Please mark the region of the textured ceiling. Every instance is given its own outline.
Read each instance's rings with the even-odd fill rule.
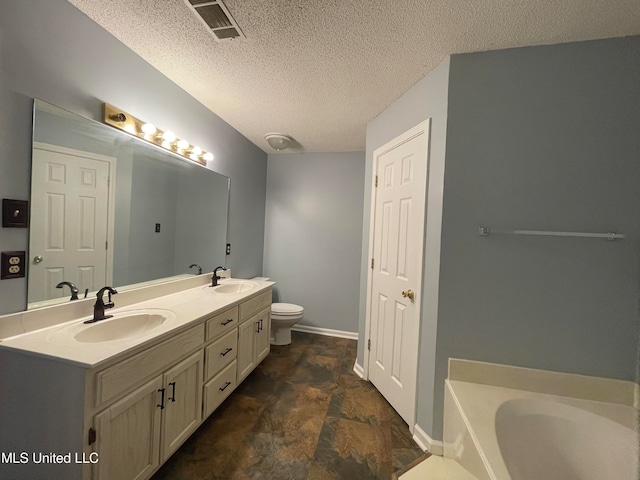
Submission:
[[[264,139],[265,133],[280,132],[293,136],[301,146],[298,151],[329,152],[365,150],[365,125],[443,60],[448,54],[629,35],[640,33],[640,0],[225,0],[226,5],[247,38],[218,43],[182,0],[68,0],[173,81],[230,124],[266,152],[273,152]]]

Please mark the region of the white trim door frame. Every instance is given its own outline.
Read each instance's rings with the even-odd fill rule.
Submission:
[[[412,434],[415,426],[417,396],[417,374],[423,282],[423,267],[430,142],[430,119],[427,119],[374,151],[373,161],[368,260],[375,266],[367,268],[366,331],[363,378],[372,382],[408,424]],[[387,195],[393,189],[408,187],[412,183],[411,189],[392,198]],[[413,298],[404,297],[410,288],[413,292]],[[397,225],[388,231],[387,223]]]

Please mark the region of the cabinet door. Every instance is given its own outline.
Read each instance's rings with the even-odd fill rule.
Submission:
[[[257,316],[252,318],[243,323],[239,326],[238,335],[237,369],[238,383],[246,377],[255,367],[255,344],[256,332],[258,328]]]
[[[162,442],[162,453],[161,458],[163,462],[181,445],[200,424],[202,416],[203,357],[203,351],[200,350],[175,366],[164,374],[165,402]]]
[[[132,480],[148,478],[153,470],[159,466],[159,447],[161,416],[162,375],[149,382],[94,417],[94,424],[97,435],[95,449],[99,456],[99,460],[94,466],[94,480]]]
[[[270,350],[270,308],[262,311],[258,316],[258,327],[256,335],[256,365],[260,363],[268,354]]]

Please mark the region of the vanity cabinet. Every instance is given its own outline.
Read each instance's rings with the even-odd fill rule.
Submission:
[[[238,332],[237,323],[239,310],[237,306],[208,321],[208,335],[214,330],[219,336],[222,331],[222,335],[205,348],[205,382],[203,392],[203,408],[205,417],[209,416],[233,391],[237,385],[236,379],[238,346]],[[232,330],[224,333],[231,325],[233,325]]]
[[[234,391],[236,387],[270,352],[270,317],[271,289],[212,316],[199,325],[104,370],[97,374],[97,403],[108,401],[134,381],[138,381],[160,362],[169,360],[173,362],[195,348],[195,352],[95,416],[94,425],[97,435],[95,449],[101,460],[93,468],[92,480],[129,479],[142,480],[149,478],[222,402]]]
[[[163,415],[161,457],[161,462],[167,460],[174,451],[195,431],[202,421],[202,396],[203,374],[203,352],[200,350],[171,369],[163,375],[163,389],[161,401]]]
[[[95,449],[100,459],[94,471],[94,480],[126,479],[145,479],[174,452],[200,425],[202,418],[202,391],[203,351],[199,350],[163,374],[158,376],[95,416],[94,423],[97,434]]]
[[[96,416],[94,422],[97,435],[95,449],[99,456],[98,462],[95,466],[93,480],[105,480],[118,478],[127,479],[138,479],[147,478],[160,466],[160,433],[162,412],[157,406],[159,399],[158,391],[162,388],[162,377],[157,377],[141,387]]]
[[[179,314],[187,317],[180,328],[156,341],[150,341],[125,353],[117,353],[94,366],[10,348],[0,348],[0,364],[5,369],[0,378],[0,424],[0,450],[8,452],[49,452],[72,455],[72,462],[57,465],[13,462],[1,464],[2,478],[89,480],[147,480],[230,394],[269,352],[271,287],[207,315],[204,301],[195,307],[188,306]],[[165,308],[179,310],[180,305],[161,304]],[[43,392],[60,392],[56,395],[44,395]],[[99,459],[91,464],[90,458]]]
[[[254,316],[249,318],[240,324],[238,336],[238,369],[237,380],[239,384],[268,354],[270,350],[270,307],[267,307]]]

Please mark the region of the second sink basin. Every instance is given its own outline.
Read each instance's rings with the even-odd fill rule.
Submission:
[[[252,290],[259,285],[255,282],[251,282],[247,280],[225,280],[218,285],[214,287],[208,286],[202,289],[207,292],[220,293],[243,293]]]
[[[246,281],[231,281],[212,288],[213,291],[217,293],[241,293],[246,292],[252,290],[257,287],[257,283]]]

